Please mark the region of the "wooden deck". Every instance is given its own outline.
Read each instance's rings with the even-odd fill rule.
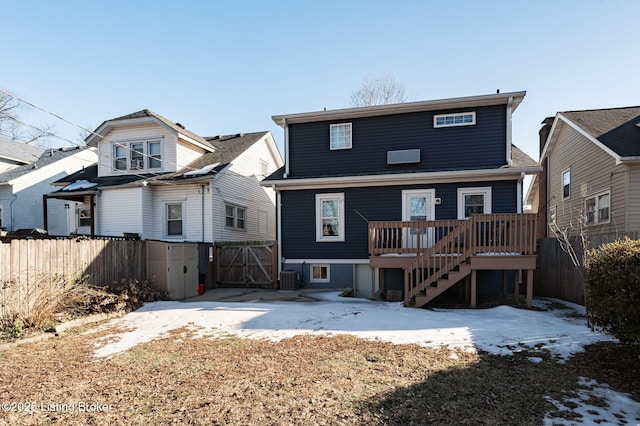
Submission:
[[[404,272],[404,302],[406,306],[422,306],[462,280],[470,276],[470,307],[476,307],[476,274],[477,270],[527,271],[526,289],[527,305],[532,303],[533,271],[536,267],[536,248],[535,233],[537,214],[502,214],[473,215],[469,220],[397,221],[369,222],[369,248],[371,268],[377,271],[378,279],[382,279],[384,268],[402,268]],[[372,274],[374,290],[376,274]],[[516,285],[516,298],[520,296]]]

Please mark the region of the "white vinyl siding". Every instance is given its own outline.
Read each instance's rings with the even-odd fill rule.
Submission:
[[[99,234],[110,236],[122,236],[126,233],[133,233],[142,234],[142,224],[143,200],[141,187],[132,188],[103,189],[99,198],[100,212],[97,218],[99,226]]]
[[[574,235],[579,232],[580,224],[584,222],[585,210],[584,197],[610,190],[610,219],[609,223],[599,227],[588,227],[589,232],[607,233],[624,231],[626,215],[627,166],[615,164],[615,159],[569,126],[564,126],[559,130],[558,139],[552,150],[546,154],[549,156],[549,206],[556,206],[556,223],[559,229],[566,229]],[[571,197],[563,200],[562,173],[570,169]]]
[[[200,156],[206,152],[202,149],[186,142],[179,140],[177,144],[175,149],[176,155],[177,169],[179,170],[185,167],[192,162],[200,157]]]

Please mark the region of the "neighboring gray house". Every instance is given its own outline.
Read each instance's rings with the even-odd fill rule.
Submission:
[[[631,107],[560,112],[542,122],[540,147],[541,151],[540,162],[544,170],[532,183],[527,198],[527,204],[540,214],[540,222],[547,225],[539,229],[538,238],[553,237],[553,229],[566,230],[573,235],[582,231],[590,235],[601,234],[615,236],[622,234],[630,234],[640,232],[640,106]]]
[[[98,159],[95,150],[82,147],[53,149],[46,149],[27,145],[23,143],[1,139],[0,144],[0,227],[5,231],[13,231],[24,228],[44,228],[45,222],[43,215],[43,195],[51,191],[51,183],[94,163]],[[48,211],[48,221],[50,233],[56,235],[66,235],[67,226],[64,202],[50,204]]]
[[[259,181],[281,167],[283,163],[271,133],[267,131],[210,137],[202,137],[147,109],[105,121],[86,140],[87,144],[97,148],[99,157],[97,164],[57,182],[58,190],[47,195],[49,202],[62,198],[69,205],[68,232],[89,235],[120,236],[136,233],[141,239],[174,242],[201,242],[267,240],[275,240],[275,194],[272,189],[262,187]]]

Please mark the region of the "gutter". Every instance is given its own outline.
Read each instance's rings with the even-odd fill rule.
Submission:
[[[541,166],[518,168],[505,168],[481,170],[456,171],[388,174],[376,175],[364,175],[340,177],[286,179],[267,181],[261,181],[262,186],[277,186],[281,189],[305,189],[339,187],[378,186],[389,186],[403,184],[424,184],[466,181],[476,181],[482,178],[493,180],[503,180],[519,178],[521,174],[535,174],[543,170]]]

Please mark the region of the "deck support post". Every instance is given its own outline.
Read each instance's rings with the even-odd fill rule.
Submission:
[[[517,306],[519,303],[519,296],[520,284],[517,277],[521,276],[521,270],[517,270],[515,274],[514,295],[514,302]]]
[[[376,280],[378,272],[378,268],[372,268],[371,279],[371,294],[370,299],[375,301],[376,297],[375,290],[376,284]]]
[[[471,275],[471,289],[470,294],[471,300],[470,305],[471,309],[476,307],[476,299],[477,301],[476,294],[477,286],[476,275],[477,271],[473,269],[472,268]]]
[[[532,307],[533,289],[533,270],[529,269],[527,270],[526,287],[526,302],[528,307]]]

